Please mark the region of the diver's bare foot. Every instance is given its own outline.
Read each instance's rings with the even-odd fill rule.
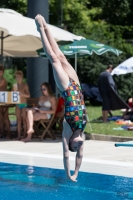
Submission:
[[[31,142],[31,138],[30,137],[26,137],[26,138],[20,140],[23,142]]]
[[[43,16],[42,19],[44,29],[47,29],[47,24]]]

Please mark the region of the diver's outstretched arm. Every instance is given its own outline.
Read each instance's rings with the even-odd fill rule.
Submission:
[[[76,182],[77,180],[73,177],[75,176],[71,176],[70,170],[69,155],[69,144],[68,146],[69,142],[69,138],[67,134],[66,138],[63,133],[62,135],[63,149],[63,159],[64,167],[66,174],[66,176],[68,180]]]
[[[64,120],[63,123],[63,129],[62,136],[63,152],[63,157],[64,167],[66,174],[67,179],[71,181],[75,181],[71,175],[70,170],[69,155],[69,142],[70,138],[72,135],[72,131],[68,123]]]
[[[74,176],[73,174],[72,176],[73,180],[75,180],[76,181],[80,167],[82,162],[83,154],[83,143],[82,145],[78,151],[76,155],[75,166]]]
[[[77,152],[75,162],[75,168],[74,175],[72,175],[73,180],[77,180],[76,179],[78,175],[79,170],[82,162],[83,154],[83,152],[84,144],[85,143],[83,142],[80,148]],[[85,140],[85,136],[83,132],[82,135],[83,136],[81,136],[83,140],[84,141]]]

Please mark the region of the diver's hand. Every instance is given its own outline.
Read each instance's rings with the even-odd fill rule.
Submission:
[[[71,179],[75,182],[77,182],[77,174],[76,176],[75,174],[71,176]]]
[[[67,181],[77,182],[76,177],[77,179],[77,177],[73,175],[74,176],[71,176],[67,178],[69,180]]]

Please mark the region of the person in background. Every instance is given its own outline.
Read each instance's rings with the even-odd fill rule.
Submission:
[[[14,139],[19,140],[21,139],[21,135],[22,125],[23,123],[24,133],[23,137],[25,138],[27,133],[25,132],[27,132],[26,117],[27,100],[29,97],[30,99],[30,94],[28,85],[26,85],[28,84],[23,82],[23,72],[21,71],[16,71],[15,74],[15,78],[17,83],[13,85],[12,91],[17,91],[19,92],[20,100],[20,104],[16,104],[16,109],[17,125],[17,130],[18,134],[17,138]]]
[[[57,101],[53,93],[50,84],[46,82],[43,82],[41,86],[42,96],[40,96],[38,104],[38,107],[34,107],[31,109],[27,109],[27,124],[28,126],[27,137],[21,140],[21,141],[26,142],[30,142],[31,140],[32,135],[34,132],[33,126],[34,122],[35,121],[39,121],[41,119],[49,119],[51,118],[51,114],[54,114],[56,111],[57,105]]]
[[[0,136],[2,137],[6,135],[2,132],[6,131],[4,129],[4,127],[6,127],[7,135],[6,137],[11,139],[10,130],[10,123],[8,113],[8,108],[3,106],[1,106],[0,109],[0,132],[1,130]],[[4,69],[3,65],[0,64],[0,91],[7,91],[7,82],[5,78],[3,77],[4,73]]]
[[[122,118],[125,120],[129,120],[133,121],[133,98],[129,98],[128,101],[128,103],[129,109],[126,109],[126,110],[123,114]]]
[[[106,70],[100,74],[98,81],[98,87],[103,101],[102,104],[102,111],[103,121],[104,123],[108,122],[107,119],[109,111],[121,109],[129,109],[129,107],[120,97],[117,92],[117,89],[115,83],[111,74],[112,70],[113,70],[113,66],[112,65],[108,65]]]

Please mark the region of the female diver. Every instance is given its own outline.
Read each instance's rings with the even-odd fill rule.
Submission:
[[[65,100],[65,112],[63,126],[62,140],[63,144],[63,156],[64,166],[66,173],[67,178],[72,181],[77,181],[78,172],[82,161],[83,153],[83,144],[84,140],[83,135],[83,131],[85,127],[86,123],[86,109],[85,107],[82,93],[81,88],[78,77],[75,71],[71,65],[69,63],[66,58],[60,50],[49,29],[47,24],[45,20],[41,15],[37,15],[35,18],[36,26],[37,24],[37,29],[40,33],[42,41],[44,52],[45,52],[47,57],[50,61],[52,65],[55,81],[63,96]],[[69,157],[69,150],[75,152],[77,152],[76,157],[75,170],[73,175],[70,174]]]

